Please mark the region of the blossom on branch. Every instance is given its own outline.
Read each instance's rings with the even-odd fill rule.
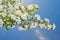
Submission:
[[[1,26],[5,27],[6,31],[7,30],[11,28],[14,28],[16,26],[13,26],[17,24],[18,26],[19,31],[20,30],[24,30],[28,29],[37,28],[35,27],[44,28],[49,30],[51,30],[49,29],[54,30],[56,26],[54,25],[56,24],[50,24],[48,17],[47,19],[46,17],[43,21],[39,15],[34,15],[35,11],[39,9],[39,6],[35,4],[25,5],[20,5],[20,4],[22,0],[2,0],[2,2],[0,4],[0,26],[3,27]]]

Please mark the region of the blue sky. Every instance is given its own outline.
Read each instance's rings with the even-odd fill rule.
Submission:
[[[7,31],[3,28],[0,28],[0,40],[60,40],[60,0],[24,0],[24,3],[22,4],[39,4],[40,6],[39,10],[35,13],[40,15],[42,19],[47,18],[51,19],[50,20],[50,23],[55,23],[56,25],[56,29],[54,31],[52,30],[39,29],[39,28],[29,30],[23,31],[19,31],[17,28],[11,29]],[[16,24],[16,26],[17,26],[17,25]]]

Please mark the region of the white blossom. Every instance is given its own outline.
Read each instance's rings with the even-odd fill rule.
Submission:
[[[9,28],[14,28],[16,26],[14,25],[11,27]]]
[[[19,3],[16,1],[15,3],[14,10],[19,9]]]
[[[28,13],[27,12],[23,13],[27,16],[25,17],[28,17]]]
[[[15,11],[17,15],[21,16],[23,13],[19,10],[17,10]]]
[[[41,24],[40,22],[39,26],[40,28],[44,28],[45,26],[45,24]]]
[[[4,20],[0,19],[0,27],[4,26],[3,25],[3,21]]]
[[[12,10],[13,10],[13,7],[11,3],[9,1],[8,3],[9,9]]]
[[[10,15],[13,11],[14,10],[8,10],[8,12]]]
[[[56,26],[54,23],[52,26],[53,28],[51,29],[55,30]]]
[[[39,8],[39,6],[37,5],[33,5],[37,8]]]
[[[10,28],[14,28],[16,26],[14,25],[11,27],[9,24],[8,26],[8,30]]]
[[[28,27],[28,25],[24,25],[25,29],[29,28]]]
[[[35,17],[38,19],[36,20],[41,20],[40,16],[39,15],[35,15]]]
[[[1,13],[0,13],[0,25],[2,27],[4,23],[4,26],[7,26],[7,28],[5,29],[14,28],[15,26],[14,26],[15,24],[18,24],[19,25],[19,24],[22,24],[23,25],[18,27],[19,30],[25,30],[29,28],[32,29],[32,28],[36,28],[38,25],[40,28],[45,28],[45,29],[47,28],[47,29],[49,29],[49,30],[51,29],[54,30],[56,26],[55,26],[55,24],[52,24],[53,25],[49,24],[49,19],[48,18],[45,18],[44,20],[41,20],[40,15],[35,15],[33,12],[35,12],[39,8],[38,5],[31,5],[31,4],[27,6],[27,5],[21,5],[21,3],[19,1],[21,1],[21,0],[10,0],[10,2],[7,0],[4,1],[4,0],[2,0],[2,1],[0,0],[1,2],[0,2],[0,11]],[[22,20],[26,21],[27,23],[26,24],[24,24],[25,22],[23,22]],[[11,25],[12,21],[15,21],[13,22],[13,25]],[[9,20],[11,18],[12,21]],[[5,25],[5,21],[7,21]],[[11,2],[13,2],[11,3]],[[2,3],[4,3],[2,4]],[[22,8],[20,9],[20,8]],[[27,23],[29,23],[27,24]],[[8,25],[8,24],[10,24]],[[13,3],[13,4],[12,4]],[[31,12],[30,11],[31,11]],[[30,12],[30,13],[29,12]],[[31,15],[32,14],[32,15]],[[34,15],[35,15],[35,16]],[[35,20],[36,19],[36,20]],[[23,23],[22,22],[23,22]],[[12,27],[11,27],[12,26]]]
[[[36,23],[38,22],[33,22],[31,21],[30,29],[35,28],[36,28],[38,24]]]
[[[8,12],[11,13],[13,12],[13,7],[11,3],[9,1],[8,3],[9,8]]]
[[[21,22],[21,21],[20,17],[17,17],[16,20],[17,24],[20,24]]]
[[[8,29],[12,27],[10,26],[9,24]]]
[[[2,13],[2,17],[5,17],[6,15],[6,13]]]
[[[1,6],[0,4],[0,11],[3,7],[2,4]]]
[[[47,18],[45,18],[44,21],[49,23],[49,19]]]
[[[5,17],[7,15],[4,11],[2,14],[2,17]]]
[[[24,10],[25,9],[23,5],[21,5],[21,8]]]
[[[11,23],[7,22],[5,23],[9,24]]]
[[[21,31],[26,30],[26,29],[21,26],[20,27],[19,25],[18,30],[23,30]]]
[[[2,16],[5,17],[7,15],[6,10],[5,8],[3,13],[2,11]]]
[[[16,16],[12,14],[10,14],[8,15],[12,18],[10,19],[16,20]]]
[[[32,10],[33,9],[33,5],[29,5],[27,6],[29,10]]]
[[[49,31],[52,27],[52,26],[53,25],[49,24],[47,26]]]
[[[27,18],[26,14],[22,14],[21,17],[23,20],[26,20]]]

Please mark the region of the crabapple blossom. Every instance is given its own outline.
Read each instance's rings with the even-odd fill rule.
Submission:
[[[4,20],[0,19],[0,27],[4,26],[3,25],[3,21]]]
[[[18,30],[27,30],[21,26],[20,27],[19,25]]]
[[[56,27],[55,24],[50,24],[49,19],[48,18],[44,18],[44,19],[43,21],[38,13],[38,15],[33,13],[37,12],[35,11],[39,9],[39,6],[35,4],[23,5],[21,4],[22,0],[2,0],[0,3],[0,27],[2,27],[2,26],[7,30],[11,28],[17,27],[15,26],[17,23],[18,27],[18,30],[23,30],[32,29],[38,27],[42,29],[43,28],[50,30],[51,28],[51,30],[55,30]]]
[[[41,19],[39,15],[35,15],[35,17],[38,19],[36,20],[40,20]]]
[[[40,22],[39,26],[41,29],[45,27],[45,24],[41,24]]]
[[[55,30],[56,26],[54,23],[52,26],[53,27],[52,30]]]

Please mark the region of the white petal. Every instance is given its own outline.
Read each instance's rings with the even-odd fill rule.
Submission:
[[[16,27],[15,26],[15,25],[11,27],[12,28]]]
[[[19,10],[17,10],[15,11],[17,15],[21,16],[23,13]]]
[[[19,4],[20,3],[16,2],[14,8],[14,10],[19,9]]]
[[[45,24],[40,24],[42,23],[39,24],[40,28],[44,28],[45,26]]]
[[[13,7],[11,3],[9,2],[8,1],[8,5],[10,9],[13,9]]]
[[[0,11],[3,7],[2,4],[1,6],[0,4]]]
[[[0,26],[3,26],[3,21],[4,20],[0,19]]]
[[[51,25],[53,26],[53,30],[55,30],[56,26],[55,24]]]
[[[37,27],[37,23],[31,21],[30,29],[35,28]]]
[[[52,27],[52,26],[53,25],[49,24],[47,26],[49,31]]]
[[[28,25],[24,25],[24,26],[27,30],[28,26]]]
[[[21,20],[18,16],[16,19],[17,24],[20,24],[21,22]]]
[[[19,25],[18,30],[27,30],[21,26],[20,27]]]
[[[40,16],[39,15],[35,15],[35,17],[38,19],[36,20],[41,20]]]
[[[47,18],[46,18],[43,20],[49,23],[49,19]]]
[[[23,20],[26,20],[27,18],[26,14],[22,14],[21,17]]]
[[[6,13],[2,13],[2,15],[4,18],[7,14]]]
[[[31,10],[33,9],[33,5],[28,5],[28,9]]]
[[[21,8],[24,10],[25,9],[23,5],[21,5]]]
[[[39,8],[39,6],[37,5],[34,6],[37,8]]]
[[[8,15],[12,18],[10,19],[16,20],[16,16],[12,14],[10,14]]]

